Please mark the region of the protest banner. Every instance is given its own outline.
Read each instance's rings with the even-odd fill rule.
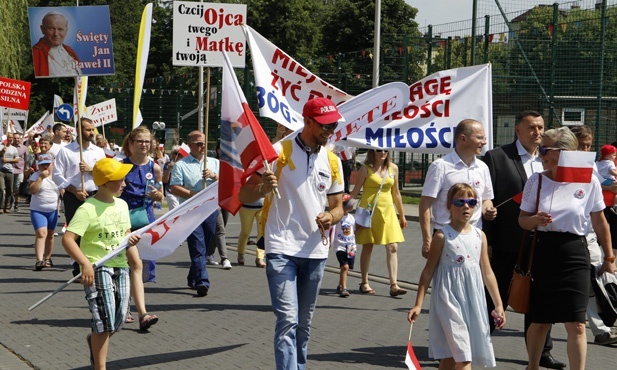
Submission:
[[[48,111],[46,113],[29,128],[26,130],[25,134],[32,132],[36,134],[43,134],[47,128],[47,126],[51,126],[52,128],[55,123],[53,119],[53,115]]]
[[[92,120],[95,127],[99,127],[105,124],[109,124],[118,120],[115,97],[113,98],[91,106],[87,107],[85,115]]]
[[[337,105],[352,98],[352,96],[327,83],[312,73],[291,57],[247,25],[243,25],[243,29],[250,47],[253,64],[260,116],[270,118],[295,131],[303,127],[303,120],[302,113],[304,104],[309,100],[316,97],[327,97]]]
[[[181,1],[173,1],[173,45],[172,62],[174,66],[223,67],[224,61],[222,51],[227,52],[234,67],[244,68],[246,51],[245,40],[241,25],[246,23],[246,5],[241,4],[208,3]]]
[[[30,93],[31,83],[29,82],[0,77],[0,107],[14,108],[20,110],[28,110]],[[10,116],[9,119],[13,119]]]
[[[408,105],[409,101],[409,93],[408,86],[402,82],[392,82],[390,83],[376,87],[350,99],[342,103],[338,108],[340,113],[343,117],[345,121],[339,123],[338,127],[328,141],[330,143],[336,143],[349,135],[358,131],[364,126],[380,122],[383,123],[383,118],[399,111]]]
[[[100,260],[93,264],[94,268],[103,265],[128,247],[128,240],[133,235],[140,235],[141,239],[137,245],[141,259],[154,261],[171,255],[180,245],[195,229],[199,225],[214,212],[218,210],[218,181],[217,181],[172,210],[168,212],[152,223],[127,235],[122,242]],[[29,307],[30,311],[36,308],[61,291],[80,277],[80,273]]]
[[[27,121],[29,111],[27,110],[16,109],[4,107],[0,107],[0,109],[5,120],[6,119],[23,121]]]
[[[484,150],[490,150],[493,146],[491,64],[446,70],[435,73],[409,86],[410,103],[403,109],[394,113],[375,124],[366,126],[346,137],[346,145],[369,148],[377,147],[409,152],[444,154],[451,152],[454,147],[453,134],[458,123],[464,119],[475,119],[483,124],[487,142]]]
[[[115,72],[110,20],[109,6],[77,6],[73,7],[28,7],[28,12],[35,78],[111,75]]]

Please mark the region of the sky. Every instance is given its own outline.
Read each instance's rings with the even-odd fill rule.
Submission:
[[[457,21],[472,19],[472,8],[473,0],[406,0],[404,1],[419,10],[416,19],[420,27],[424,27],[430,25],[437,25]],[[501,4],[506,13],[521,10],[521,6],[526,7],[530,7],[536,4],[547,4],[571,2],[572,0],[567,1],[563,0],[558,1],[552,0],[527,0],[523,1],[513,0],[502,0]],[[491,10],[488,15],[498,15],[498,10],[494,0],[478,0],[478,17],[484,17],[487,8]],[[580,3],[588,3],[591,1],[587,0]],[[616,2],[609,0],[608,4]]]
[[[416,20],[420,27],[424,27],[430,24],[435,25],[456,21],[467,19],[471,19],[472,15],[472,0],[405,0],[405,2],[418,9]],[[447,12],[443,10],[447,8]]]

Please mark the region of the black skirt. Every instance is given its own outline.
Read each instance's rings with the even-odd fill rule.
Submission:
[[[555,232],[538,232],[538,241],[535,249],[532,272],[530,311],[532,322],[540,323],[585,322],[589,294],[590,258],[585,237],[569,233]]]

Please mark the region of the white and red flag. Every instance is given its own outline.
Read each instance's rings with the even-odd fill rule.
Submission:
[[[406,354],[405,363],[408,367],[408,369],[413,370],[421,370],[421,367],[417,359],[412,346],[411,340],[408,340],[407,350]]]
[[[190,153],[190,148],[186,143],[182,143],[180,148],[177,153],[183,157],[187,157]]]
[[[106,148],[103,148],[106,156],[106,158],[114,158],[116,155],[118,153],[108,147],[104,147]]]
[[[592,178],[595,156],[595,152],[571,151],[562,150],[559,157],[557,170],[555,177],[555,181],[560,182],[590,183]]]
[[[220,174],[221,184],[219,188],[219,202],[220,206],[235,215],[241,206],[238,196],[241,185],[245,183],[247,178],[263,167],[263,161],[270,162],[278,158],[278,154],[275,150],[260,124],[251,110],[241,89],[227,54],[223,51],[224,57],[221,112],[220,157]]]

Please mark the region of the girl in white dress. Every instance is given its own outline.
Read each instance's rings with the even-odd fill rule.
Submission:
[[[505,324],[506,320],[496,281],[488,257],[486,237],[482,231],[469,223],[474,207],[479,206],[475,190],[468,184],[460,183],[452,186],[448,192],[447,207],[451,214],[451,222],[434,235],[426,264],[421,276],[415,306],[408,312],[408,321],[413,323],[420,314],[425,294],[432,278],[432,288],[429,321],[429,356],[440,361],[439,370],[471,369],[471,363],[485,367],[495,367],[496,365],[486,311],[485,284],[496,308],[492,313],[497,328],[501,329]]]

